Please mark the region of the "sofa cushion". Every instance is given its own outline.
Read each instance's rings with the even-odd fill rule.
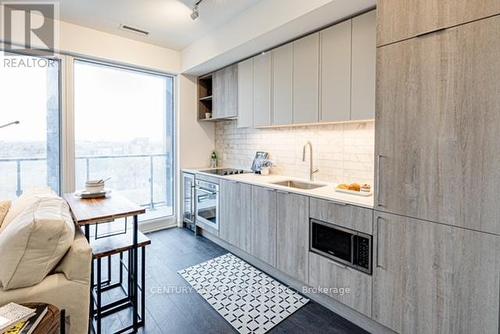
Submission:
[[[4,219],[3,224],[0,224],[0,234],[7,226],[11,222],[18,216],[35,203],[41,198],[48,197],[58,197],[51,189],[46,187],[47,188],[37,188],[31,189],[26,191],[12,203],[10,208]]]
[[[55,267],[69,249],[73,241],[75,233],[75,227],[71,217],[67,203],[62,199],[52,194],[28,194],[13,203],[11,210],[16,211],[7,225],[0,233],[0,251],[2,264],[0,268],[0,287],[5,290],[31,286],[41,282]]]
[[[11,206],[11,201],[0,201],[0,228]]]

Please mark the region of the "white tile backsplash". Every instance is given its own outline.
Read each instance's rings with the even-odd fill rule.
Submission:
[[[269,152],[271,159],[276,165],[272,170],[273,174],[285,175],[302,178],[308,178],[309,168],[309,152],[306,152],[306,161],[302,162],[302,148],[307,141],[311,141],[313,148],[313,154],[314,168],[319,168],[319,173],[315,174],[315,179],[319,181],[342,183],[351,183],[355,182],[373,184],[374,164],[374,122],[349,123],[291,127],[256,129],[238,129],[235,121],[225,121],[216,123],[216,150],[223,166],[250,169],[256,151],[264,151]]]

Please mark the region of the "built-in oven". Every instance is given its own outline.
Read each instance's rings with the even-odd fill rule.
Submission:
[[[330,258],[330,259],[368,274],[372,274],[372,236],[364,233],[314,219],[310,219],[310,250],[315,253]]]
[[[204,228],[210,228],[218,231],[219,227],[219,184],[205,180],[198,180],[197,178],[196,183],[196,222],[197,226]]]

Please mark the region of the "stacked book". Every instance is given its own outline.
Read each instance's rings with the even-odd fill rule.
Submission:
[[[10,303],[0,308],[0,334],[29,334],[33,333],[48,311],[48,308],[46,304],[42,304],[33,309],[14,303]]]

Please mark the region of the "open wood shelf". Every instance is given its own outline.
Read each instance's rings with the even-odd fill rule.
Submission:
[[[198,78],[198,120],[202,121],[201,120],[205,121],[210,120],[205,118],[205,113],[212,113],[212,101],[213,95],[212,97],[213,78],[212,74],[209,74]]]

